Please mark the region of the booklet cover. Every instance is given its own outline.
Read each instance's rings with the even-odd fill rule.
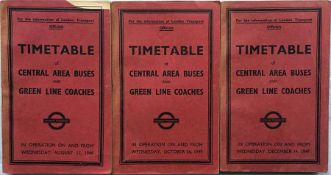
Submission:
[[[235,2],[222,4],[222,42],[221,91],[221,158],[220,171],[285,172],[326,172],[328,163],[327,158],[328,140],[328,110],[329,46],[329,2]]]
[[[111,122],[110,109],[111,105],[110,86],[110,5],[105,3],[70,2],[62,1],[9,1],[2,3],[2,91],[3,161],[3,172],[11,173],[110,173],[111,167],[111,139],[110,126]]]
[[[220,2],[114,2],[112,6],[113,38],[112,42],[114,86],[114,162],[114,173],[132,173],[136,174],[157,173],[218,173],[219,169],[219,119],[219,88],[220,32]]]

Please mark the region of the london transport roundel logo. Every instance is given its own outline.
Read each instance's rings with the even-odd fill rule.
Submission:
[[[268,113],[262,118],[260,118],[260,122],[264,123],[267,128],[271,129],[275,129],[279,128],[282,124],[286,122],[286,118],[283,118],[281,114],[275,111],[272,111]]]
[[[160,128],[163,129],[167,130],[172,128],[177,123],[179,123],[179,119],[176,119],[172,113],[168,112],[165,112],[161,113],[158,117],[153,120],[155,124],[156,122]]]
[[[52,113],[51,113],[48,117],[43,120],[43,123],[47,123],[50,128],[54,130],[59,130],[63,128],[64,128],[64,126],[68,123],[70,123],[70,119],[68,119],[60,112],[54,112]]]

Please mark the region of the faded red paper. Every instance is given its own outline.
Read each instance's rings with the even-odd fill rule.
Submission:
[[[222,73],[222,91],[221,102],[222,106],[221,133],[221,171],[265,171],[284,172],[288,171],[307,172],[323,172],[327,171],[328,97],[329,53],[329,11],[327,2],[240,2],[236,3],[224,3],[222,7],[223,13],[222,22],[222,31],[226,38],[222,40],[222,48],[226,48],[222,55],[223,68]]]
[[[109,42],[110,36],[109,9],[103,10],[102,4],[94,4],[82,3],[77,7],[66,2],[24,2],[5,2],[3,9],[3,32],[2,36],[3,48],[2,66],[3,80],[3,114],[4,172],[11,173],[110,173],[111,162],[110,105],[110,61]]]
[[[134,3],[115,2],[112,6],[114,33],[113,47],[115,100],[116,104],[114,108],[115,126],[114,155],[114,173],[218,173],[218,99],[219,41],[219,2],[156,2]],[[186,48],[185,52],[180,48]]]

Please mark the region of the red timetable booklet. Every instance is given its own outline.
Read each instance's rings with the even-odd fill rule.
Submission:
[[[110,89],[110,5],[105,3],[70,2],[62,1],[7,1],[2,3],[2,17],[1,21],[2,33],[2,111],[3,143],[3,171],[7,173],[91,173],[95,174],[111,172],[111,145],[110,110],[111,104]]]
[[[287,172],[326,172],[328,163],[328,118],[329,50],[329,2],[316,1],[312,2],[235,2],[222,4],[222,37],[221,76],[221,124],[220,171]]]
[[[113,163],[114,173],[120,174],[125,173],[146,174],[153,173],[219,173],[219,137],[218,120],[219,114],[218,110],[219,104],[218,94],[220,47],[220,2],[113,2],[112,7],[112,30],[113,34],[112,45],[112,54],[114,89],[114,157]]]

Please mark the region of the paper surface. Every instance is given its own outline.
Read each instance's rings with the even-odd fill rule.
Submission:
[[[3,120],[4,134],[4,171],[11,173],[25,172],[34,173],[103,173],[110,172],[111,147],[110,120],[110,97],[109,16],[109,9],[103,10],[101,6],[90,8],[82,8],[73,6],[65,2],[50,3],[38,2],[8,2],[4,8],[4,15],[8,19],[6,28],[3,25],[3,50],[8,49],[7,53],[3,53],[2,65],[3,79],[3,108],[4,116]]]
[[[221,149],[227,153],[221,157],[221,171],[295,171],[322,172],[327,170],[327,132],[329,56],[329,29],[328,4],[320,2],[301,3],[297,2],[281,3],[269,3],[257,2],[255,3],[224,3],[223,9],[223,31],[226,31],[227,39],[222,41],[227,54],[223,54],[223,62],[227,68],[227,72],[223,72],[223,91],[222,120],[221,131],[223,131]]]
[[[196,2],[175,3],[149,2],[147,3],[113,3],[113,19],[118,27],[113,29],[117,39],[113,42],[114,50],[119,50],[119,54],[114,57],[114,70],[115,90],[116,96],[115,101],[119,102],[115,108],[116,128],[114,145],[115,157],[114,173],[182,173],[186,172],[195,173],[217,173],[218,151],[218,108],[217,104],[218,94],[219,30],[219,3],[215,2],[204,3]]]

